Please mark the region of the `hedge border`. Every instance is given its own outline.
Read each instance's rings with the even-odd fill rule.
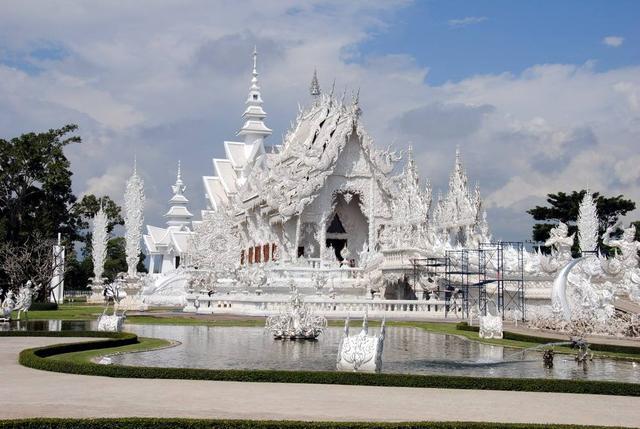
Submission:
[[[640,347],[595,343],[589,343],[590,349],[593,351],[597,351],[615,353],[637,354],[640,358]],[[510,340],[519,341],[542,344],[549,343],[558,342],[560,339],[554,338],[537,336],[515,333],[507,331],[503,331],[503,339]],[[479,332],[479,327],[467,325],[467,322],[460,322],[456,324],[456,329],[464,331]]]
[[[391,423],[363,422],[328,422],[240,420],[196,419],[170,418],[113,418],[79,419],[39,418],[37,419],[0,420],[0,429],[16,429],[20,428],[35,429],[65,428],[82,429],[86,428],[97,429],[169,429],[177,428],[188,429],[247,429],[251,428],[264,429],[301,429],[305,428],[316,429],[415,429],[420,428],[443,429],[459,429],[463,428],[480,429],[497,428],[514,429],[537,428],[573,429],[588,428],[601,428],[599,426],[505,423],[465,422],[395,422]]]
[[[640,384],[604,381],[569,380],[528,378],[500,378],[434,375],[383,374],[322,371],[246,370],[226,370],[183,368],[144,367],[109,365],[102,365],[89,362],[74,362],[45,358],[65,353],[115,347],[138,343],[136,334],[126,333],[109,333],[64,331],[62,332],[25,332],[32,336],[53,336],[68,337],[76,336],[107,337],[103,340],[73,343],[58,344],[36,348],[25,349],[19,353],[19,363],[31,368],[64,373],[125,378],[177,379],[254,382],[356,385],[402,387],[491,390],[597,394],[628,396],[640,396]]]

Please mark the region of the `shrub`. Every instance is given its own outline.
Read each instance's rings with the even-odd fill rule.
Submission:
[[[30,311],[53,311],[58,310],[58,304],[54,302],[33,302],[30,308]]]
[[[420,428],[447,429],[469,428],[473,429],[500,428],[522,429],[527,428],[541,428],[578,429],[586,426],[568,425],[491,423],[475,422],[411,422],[389,423],[345,422],[319,422],[285,421],[231,420],[216,420],[169,418],[120,418],[76,419],[40,418],[38,419],[28,419],[0,421],[0,429],[15,429],[19,428],[38,429],[47,429],[51,428],[70,429],[171,429],[175,428],[188,429],[247,429],[251,428],[264,429],[302,429],[306,428],[315,429],[416,429]]]

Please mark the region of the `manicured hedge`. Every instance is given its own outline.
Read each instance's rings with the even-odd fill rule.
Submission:
[[[456,324],[456,329],[459,330],[466,331],[479,332],[479,327],[470,325],[466,322],[460,322]]]
[[[28,367],[56,372],[113,377],[206,380],[254,382],[329,384],[437,388],[553,392],[603,394],[629,396],[640,396],[640,384],[599,381],[544,379],[496,378],[460,376],[358,373],[330,371],[237,370],[224,370],[185,368],[140,367],[112,365],[101,365],[88,362],[75,362],[45,358],[58,354],[119,346],[137,343],[137,337],[133,333],[108,334],[110,338],[98,341],[55,345],[23,350],[19,356],[19,362]],[[90,336],[108,336],[103,333],[90,333]],[[82,333],[65,332],[79,337]]]
[[[54,302],[33,302],[29,310],[32,311],[53,311],[58,310],[58,304]]]
[[[185,429],[247,429],[251,428],[264,429],[301,429],[305,428],[316,429],[415,429],[420,428],[443,429],[461,429],[466,428],[477,429],[500,428],[518,429],[533,428],[550,428],[565,429],[594,428],[598,426],[521,424],[470,422],[411,422],[389,423],[342,422],[271,421],[245,420],[219,420],[160,418],[135,418],[65,419],[45,418],[43,419],[29,419],[0,421],[0,429],[15,429],[19,428],[36,429],[48,429],[53,428],[68,429],[172,429],[176,428]]]

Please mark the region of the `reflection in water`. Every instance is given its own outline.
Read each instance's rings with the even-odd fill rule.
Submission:
[[[434,333],[410,327],[387,327],[385,338],[382,372],[397,373],[485,376],[501,377],[611,380],[640,383],[640,366],[629,361],[608,359],[595,359],[584,366],[576,363],[572,356],[556,354],[553,369],[544,369],[541,350],[526,351],[522,357],[522,350],[469,341],[459,337]],[[143,336],[177,340],[182,343],[176,347],[154,351],[113,356],[113,364],[149,366],[238,369],[334,370],[339,342],[343,334],[343,328],[327,328],[317,341],[276,341],[261,327],[225,327],[146,325],[125,325],[125,330]],[[12,322],[11,329],[68,330],[79,331],[95,328],[95,322],[71,321],[33,321],[16,324]]]

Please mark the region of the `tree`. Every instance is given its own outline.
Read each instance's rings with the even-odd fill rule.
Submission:
[[[72,253],[71,244],[77,237],[78,217],[71,210],[77,198],[72,194],[70,164],[64,153],[64,148],[71,143],[81,143],[81,137],[70,135],[77,130],[77,125],[67,125],[59,129],[54,129],[41,133],[27,133],[9,140],[0,139],[0,242],[19,253],[18,249],[26,250],[24,246],[32,246],[34,251],[44,242],[54,238],[61,232],[68,254]],[[5,270],[0,268],[1,290],[14,281]],[[37,278],[40,264],[33,261],[23,268],[31,271],[28,276]],[[3,260],[10,254],[5,252],[0,257],[0,267],[12,262]]]
[[[18,244],[22,244],[37,235],[44,237],[55,237],[60,231],[67,240],[74,240],[77,227],[77,217],[70,210],[76,199],[72,192],[70,164],[63,151],[68,144],[81,142],[80,136],[67,136],[77,130],[77,125],[67,125],[59,129],[52,129],[43,133],[28,133],[9,140],[0,139],[0,241]]]
[[[537,221],[543,221],[533,225],[532,239],[537,242],[543,242],[548,239],[550,230],[560,222],[566,223],[569,228],[569,234],[575,233],[577,229],[576,225],[580,204],[587,190],[582,190],[569,193],[560,192],[556,194],[548,194],[547,202],[550,206],[538,206],[527,211]],[[608,252],[608,248],[602,245],[601,240],[602,235],[608,227],[615,225],[620,217],[635,209],[635,203],[621,195],[610,197],[603,196],[596,192],[592,194],[597,210],[599,222],[599,246],[602,251]],[[577,239],[572,249],[575,254],[579,252]],[[620,233],[619,228],[615,233]]]
[[[0,268],[8,280],[9,288],[15,291],[30,280],[35,285],[41,286],[38,292],[38,297],[44,299],[50,296],[50,292],[59,284],[51,284],[55,273],[60,269],[62,262],[54,256],[53,247],[57,240],[35,236],[22,244],[18,244],[10,242],[5,242],[0,245]]]

